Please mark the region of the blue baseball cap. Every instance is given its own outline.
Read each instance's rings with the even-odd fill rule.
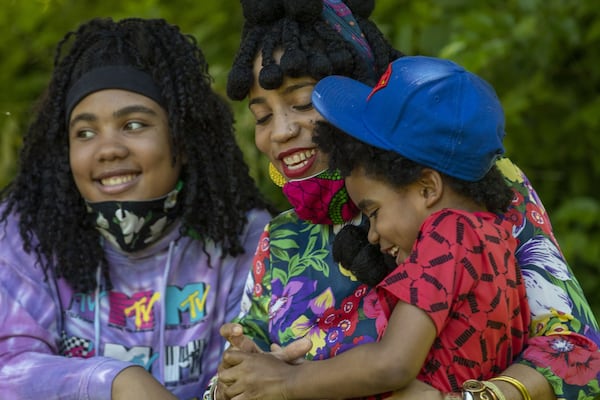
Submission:
[[[462,180],[473,181],[481,180],[504,150],[502,142],[505,135],[504,126],[504,112],[494,89],[485,81],[452,61],[424,56],[404,56],[391,63],[374,88],[352,79],[341,76],[328,76],[318,82],[312,94],[314,108],[330,123],[359,140],[382,149],[393,151],[416,162]]]

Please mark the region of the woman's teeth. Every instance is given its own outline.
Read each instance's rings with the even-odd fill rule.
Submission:
[[[282,160],[286,165],[289,169],[298,168],[298,166],[295,165],[301,163],[300,167],[305,165],[306,163],[305,161],[316,154],[316,151],[313,149],[295,153],[292,155],[283,158]]]

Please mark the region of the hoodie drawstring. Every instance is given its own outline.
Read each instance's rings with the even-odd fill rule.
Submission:
[[[101,279],[102,268],[101,264],[97,266],[96,277],[95,299],[94,318],[94,336],[95,356],[100,356],[99,351],[100,353],[100,317],[101,301],[100,297],[102,284]]]
[[[170,241],[167,259],[167,263],[163,275],[163,285],[160,303],[161,303],[160,312],[160,323],[158,324],[160,332],[159,335],[159,368],[160,382],[164,385],[166,380],[165,373],[165,354],[166,350],[165,341],[166,317],[166,302],[168,283],[168,277],[170,273],[172,262],[172,257],[175,246],[175,241]]]

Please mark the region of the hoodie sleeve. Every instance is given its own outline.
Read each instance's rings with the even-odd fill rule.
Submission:
[[[110,400],[112,381],[119,372],[132,364],[102,357],[85,359],[81,358],[69,358],[61,356],[58,349],[60,312],[58,300],[39,266],[33,257],[27,257],[17,253],[16,248],[22,253],[22,246],[12,246],[8,241],[13,241],[14,237],[8,239],[0,234],[0,392],[3,400],[32,399],[67,399]]]

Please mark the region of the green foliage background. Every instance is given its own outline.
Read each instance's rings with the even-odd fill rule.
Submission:
[[[600,10],[595,0],[507,0],[503,1],[447,0],[376,0],[375,19],[393,44],[407,54],[422,54],[451,58],[487,79],[496,89],[505,107],[508,133],[506,143],[508,154],[527,174],[539,193],[549,213],[562,248],[580,281],[596,315],[600,315],[600,156],[600,81]],[[67,31],[74,29],[82,22],[95,16],[110,16],[116,19],[133,16],[166,18],[197,38],[209,60],[216,90],[224,94],[226,76],[237,47],[242,21],[239,0],[0,0],[0,187],[6,185],[17,168],[18,149],[33,105],[49,78],[55,45]],[[258,153],[253,143],[253,122],[243,103],[232,104],[236,112],[238,137],[254,176],[265,193],[279,205],[287,206],[280,193],[266,178],[266,162]]]

